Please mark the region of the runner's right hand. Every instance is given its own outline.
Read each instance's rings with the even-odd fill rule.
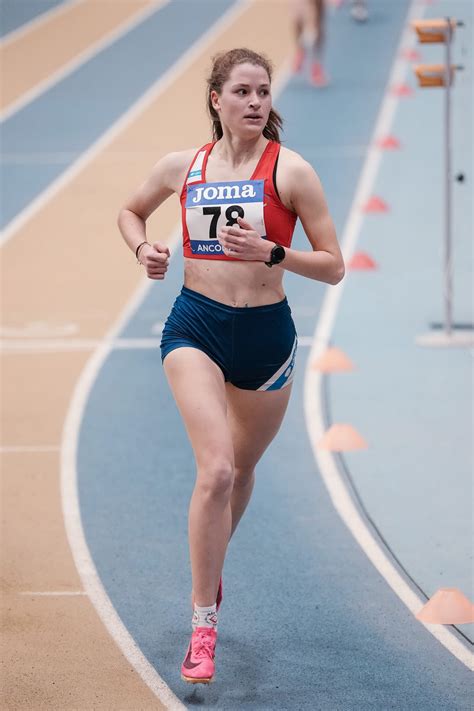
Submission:
[[[148,278],[158,280],[164,280],[169,263],[170,251],[168,247],[156,241],[153,245],[144,245],[141,249],[139,255],[140,261],[145,267]]]

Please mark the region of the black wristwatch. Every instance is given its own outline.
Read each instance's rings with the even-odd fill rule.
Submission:
[[[271,249],[270,261],[264,263],[269,267],[273,267],[271,266],[279,264],[285,259],[286,253],[284,247],[280,245],[276,245]]]

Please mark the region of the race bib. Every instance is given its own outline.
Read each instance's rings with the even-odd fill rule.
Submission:
[[[238,216],[244,219],[263,237],[267,236],[264,221],[264,180],[252,180],[191,184],[187,184],[186,213],[186,222],[190,240],[191,249],[194,254],[205,255],[223,254],[223,250],[217,238],[220,227],[236,225]]]

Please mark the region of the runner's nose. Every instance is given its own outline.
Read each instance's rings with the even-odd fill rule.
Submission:
[[[249,103],[249,108],[254,109],[259,109],[260,107],[260,101],[258,95],[255,95],[251,100]]]

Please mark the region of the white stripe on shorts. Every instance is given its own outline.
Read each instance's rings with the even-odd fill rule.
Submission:
[[[294,363],[297,345],[297,337],[295,337],[293,346],[289,356],[279,369],[272,375],[268,381],[258,388],[259,391],[263,391],[271,389],[280,389],[287,386],[292,382],[294,374]],[[276,381],[281,381],[281,384],[279,383],[277,388],[272,387],[278,382]]]

